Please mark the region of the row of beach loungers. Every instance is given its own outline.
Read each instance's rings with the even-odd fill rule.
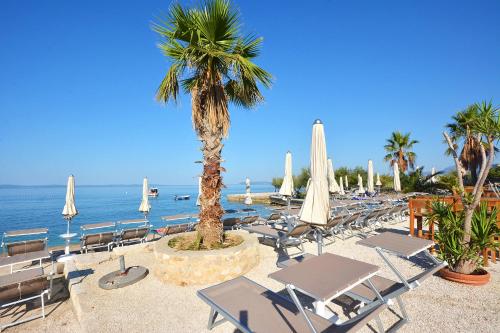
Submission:
[[[332,214],[326,225],[320,226],[313,226],[299,222],[297,217],[298,211],[292,209],[290,214],[286,211],[272,213],[266,218],[261,218],[257,216],[250,216],[242,219],[238,218],[228,218],[223,221],[225,229],[242,229],[259,235],[265,240],[272,240],[276,248],[281,248],[288,254],[287,249],[292,246],[304,251],[303,242],[312,237],[317,240],[319,232],[323,239],[334,241],[339,236],[344,239],[348,236],[352,236],[357,232],[366,234],[388,223],[396,223],[402,221],[408,213],[408,207],[406,203],[400,202],[371,203],[369,204],[357,202],[346,202],[342,205],[338,205],[332,210]],[[331,244],[322,241],[322,247]]]
[[[52,295],[53,280],[55,273],[54,265],[55,259],[53,255],[48,249],[48,228],[43,228],[7,231],[2,236],[2,245],[3,255],[0,259],[0,268],[7,272],[0,276],[0,309],[2,309],[2,316],[14,308],[26,303],[39,300],[41,307],[40,313],[29,317],[21,316],[15,316],[14,321],[0,324],[0,331],[8,327],[19,324],[38,318],[45,318],[45,298],[50,299]],[[146,219],[128,220],[116,222],[107,222],[83,225],[81,229],[81,253],[86,252],[91,249],[105,247],[109,249],[114,245],[121,246],[132,243],[145,242],[151,227]],[[50,271],[46,272],[43,267],[43,262],[50,262]]]
[[[2,315],[12,308],[31,301],[40,300],[41,308],[41,313],[29,317],[19,316],[14,321],[0,324],[0,331],[5,328],[45,316],[45,297],[50,299],[52,291],[52,285],[54,273],[54,268],[52,255],[47,248],[47,241],[48,229],[44,228],[39,228],[4,232],[2,243],[2,247],[6,256],[0,257],[0,268],[8,268],[8,272],[0,276],[0,307],[2,310]],[[50,261],[52,263],[50,272],[46,273],[42,266],[42,262]],[[11,241],[20,237],[31,237],[32,239],[21,241]]]

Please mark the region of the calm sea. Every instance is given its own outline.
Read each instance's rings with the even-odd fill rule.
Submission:
[[[61,214],[65,201],[66,186],[39,186],[13,187],[5,186],[0,188],[0,234],[7,230],[47,227],[49,231],[49,246],[64,244],[58,235],[66,232],[66,223]],[[140,218],[144,216],[138,210],[142,194],[142,185],[132,185],[130,186],[77,186],[75,190],[76,204],[79,213],[71,222],[71,232],[80,232],[80,226],[84,224]],[[160,219],[161,216],[199,212],[196,202],[198,186],[173,186],[163,185],[158,187],[160,194],[157,198],[150,198],[150,203],[152,208],[148,218],[155,228],[166,224]],[[226,194],[239,193],[244,193],[244,185],[229,185],[223,192],[222,204],[225,209],[231,209],[244,208],[242,204],[227,202]],[[274,190],[271,185],[262,185],[254,184],[251,192],[269,192]],[[191,194],[191,200],[181,201],[174,201],[174,195],[184,195]],[[269,213],[264,205],[252,205],[258,212],[264,214]],[[78,243],[78,236],[73,240]]]

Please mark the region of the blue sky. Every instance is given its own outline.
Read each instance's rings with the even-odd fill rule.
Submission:
[[[226,162],[226,183],[240,182],[247,176],[259,181],[282,175],[285,151],[292,150],[295,171],[308,164],[312,121],[318,117],[324,121],[329,155],[337,166],[365,166],[370,157],[379,172],[388,172],[388,166],[383,161],[385,140],[393,130],[409,131],[421,142],[415,146],[418,165],[441,168],[453,164],[443,154],[444,148],[440,133],[452,114],[471,103],[485,99],[500,103],[500,22],[497,16],[500,11],[500,1],[304,1],[235,1],[241,13],[244,32],[264,36],[262,55],[256,62],[274,75],[274,86],[263,93],[267,101],[254,110],[246,111],[231,107],[232,127],[223,152]],[[183,98],[179,105],[162,106],[154,100],[155,91],[168,67],[168,62],[156,48],[157,37],[150,29],[150,22],[167,11],[170,1],[33,1],[3,0],[0,6],[0,184],[65,184],[67,175],[74,173],[78,184],[138,184],[146,174],[154,184],[195,184],[201,166],[192,162],[200,158],[199,144],[192,130],[189,98]],[[198,1],[180,1],[191,6]]]

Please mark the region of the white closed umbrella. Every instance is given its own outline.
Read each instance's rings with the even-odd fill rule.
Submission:
[[[436,177],[433,175],[437,172],[436,171],[434,167],[432,167],[431,172],[432,178],[431,176],[430,182],[432,183],[436,183]]]
[[[373,164],[372,160],[368,160],[367,177],[367,189],[368,193],[373,193],[375,192],[374,187],[374,177]]]
[[[67,188],[65,200],[65,204],[63,209],[62,214],[64,218],[65,219],[69,221],[75,216],[79,213],[78,212],[75,205],[75,185],[74,176],[70,175],[68,179],[67,186]]]
[[[396,192],[400,192],[401,191],[401,187],[399,171],[398,163],[393,163],[393,168],[394,178],[393,183],[394,189]]]
[[[342,195],[346,194],[345,193],[343,183],[343,178],[341,177],[339,177],[339,181],[340,185],[339,184],[340,192],[338,192]]]
[[[348,182],[348,178],[347,175],[344,176],[345,180],[345,186],[347,190],[349,186]]]
[[[250,179],[247,177],[245,181],[246,187],[246,193],[244,201],[244,204],[249,205],[253,204],[252,203],[251,194],[250,195],[251,190],[250,185]]]
[[[358,175],[358,194],[364,194],[365,192],[365,188],[364,190],[362,177],[359,173]]]
[[[202,189],[201,188],[202,177],[198,177],[198,194],[196,204],[198,206],[202,205],[201,204],[200,200],[201,196]]]
[[[75,202],[75,185],[74,176],[70,175],[68,179],[66,195],[65,200],[65,204],[63,209],[62,214],[67,223],[67,229],[66,234],[60,236],[66,241],[65,248],[65,256],[62,257],[70,258],[70,250],[69,250],[71,238],[72,238],[77,234],[70,234],[70,223],[72,219],[78,214],[78,210],[76,209]]]
[[[334,170],[331,158],[327,160],[328,164],[328,168],[327,173],[328,177],[329,191],[331,193],[336,193],[340,191],[339,185],[338,184],[335,178]]]
[[[319,225],[326,225],[330,215],[330,205],[328,189],[326,144],[323,125],[320,120],[316,120],[313,125],[312,134],[310,162],[310,167],[311,177],[307,189],[306,195],[299,214],[299,219],[304,222]]]
[[[307,188],[306,195],[299,214],[299,220],[308,223],[316,225],[326,225],[330,217],[330,202],[328,188],[328,168],[326,146],[326,142],[324,132],[324,126],[320,120],[316,120],[313,125],[311,146],[310,163],[310,172],[311,174]],[[318,255],[322,253],[322,233],[317,231]]]
[[[376,186],[381,187],[379,186],[383,186],[382,185],[379,174],[377,171],[376,180]]]
[[[291,152],[287,152],[285,156],[285,171],[284,175],[283,182],[280,188],[279,193],[280,194],[288,197],[292,196],[294,188],[293,180],[292,167],[292,156]]]
[[[146,217],[149,212],[151,207],[149,203],[149,198],[148,193],[149,191],[148,180],[146,176],[143,180],[142,197],[141,203],[139,208],[138,210],[143,213]]]

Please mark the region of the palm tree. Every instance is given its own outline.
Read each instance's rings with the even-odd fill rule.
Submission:
[[[180,86],[184,93],[191,95],[193,126],[202,144],[203,168],[200,203],[200,222],[197,229],[202,244],[208,248],[221,243],[223,235],[223,227],[221,221],[223,210],[220,203],[221,189],[223,185],[221,174],[224,169],[221,165],[222,140],[227,137],[230,124],[230,118],[228,106],[230,102],[245,108],[253,107],[264,99],[257,84],[270,88],[272,76],[254,63],[253,59],[259,55],[262,39],[252,35],[244,36],[240,35],[240,17],[227,0],[209,0],[198,7],[187,9],[178,4],[171,6],[166,20],[152,25],[153,29],[162,37],[158,47],[171,62],[170,67],[159,87],[156,96],[158,101],[165,103],[171,100],[177,102]]]
[[[416,159],[416,155],[413,151],[409,151],[413,148],[414,143],[415,144],[419,142],[416,140],[411,140],[410,137],[411,133],[402,134],[401,132],[397,131],[392,133],[390,138],[387,139],[387,143],[384,147],[388,154],[384,158],[385,161],[390,161],[390,165],[393,166],[394,163],[397,163],[400,171],[404,173],[408,170],[408,168],[414,169]]]
[[[446,127],[449,131],[450,137],[456,148],[458,148],[458,142],[463,140],[463,146],[459,156],[460,161],[463,168],[471,172],[471,177],[472,183],[475,183],[477,179],[477,171],[481,164],[482,159],[481,156],[480,143],[475,135],[471,132],[471,127],[478,118],[479,114],[479,104],[469,105],[465,110],[458,113],[452,117],[454,122],[446,125]],[[449,147],[446,152],[447,155],[451,155],[451,150]]]

